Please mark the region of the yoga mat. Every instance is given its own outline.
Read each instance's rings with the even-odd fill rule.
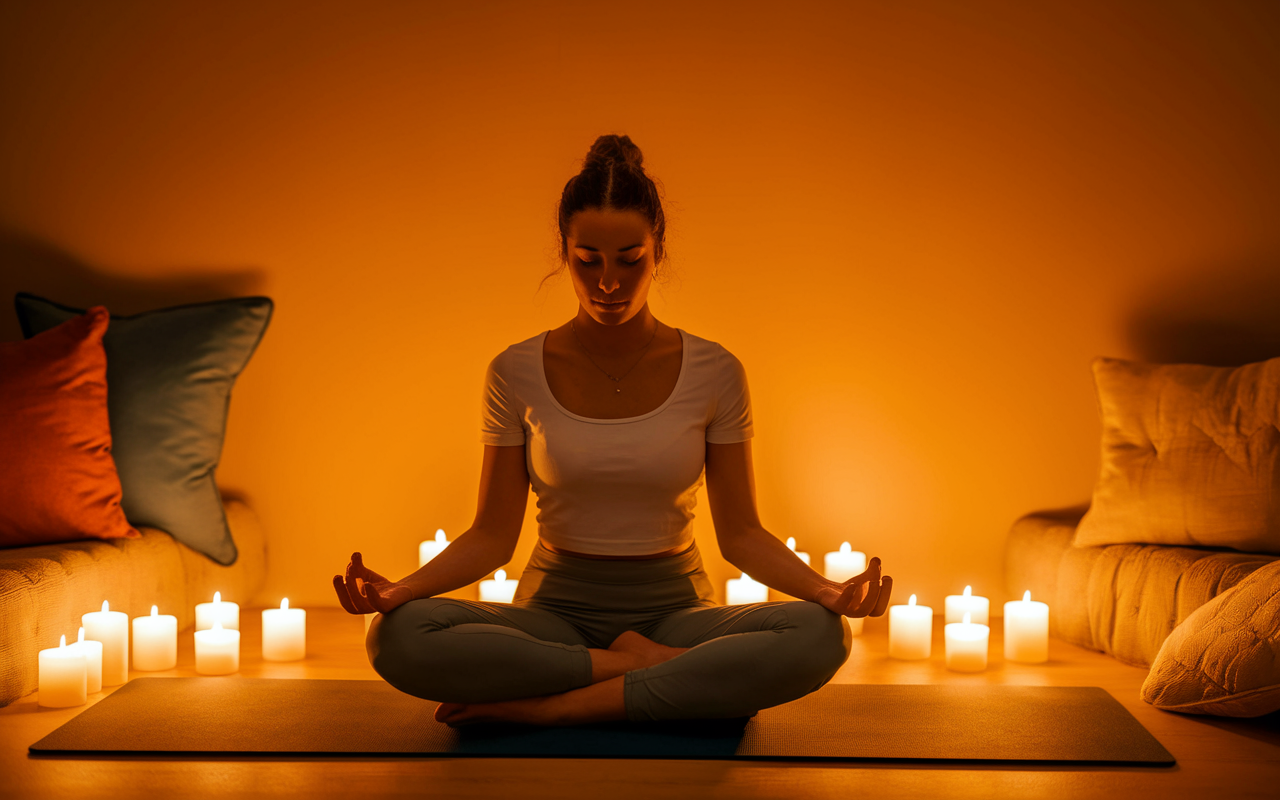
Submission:
[[[1173,765],[1175,759],[1112,697],[1098,687],[870,685],[831,684],[796,701],[761,711],[752,718],[631,723],[620,722],[553,728],[494,723],[453,729],[432,719],[436,703],[409,696],[380,681],[207,677],[134,679],[31,746],[31,754],[345,755],[759,759],[870,761],[1035,762],[1159,766]]]

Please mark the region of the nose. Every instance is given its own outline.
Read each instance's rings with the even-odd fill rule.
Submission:
[[[619,272],[618,267],[607,264],[601,269],[599,284],[599,288],[607,294],[611,293],[620,286]]]

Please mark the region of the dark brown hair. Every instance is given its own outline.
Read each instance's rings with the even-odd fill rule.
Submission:
[[[557,212],[560,241],[559,255],[562,267],[568,263],[567,238],[570,222],[574,214],[584,209],[632,210],[640,213],[652,226],[655,268],[665,258],[665,235],[666,221],[657,184],[642,168],[643,154],[629,137],[610,134],[597,137],[587,155],[580,172],[568,180],[563,189]]]

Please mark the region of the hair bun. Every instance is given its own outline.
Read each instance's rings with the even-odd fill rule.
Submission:
[[[641,150],[625,135],[620,135],[609,134],[598,137],[592,146],[585,159],[583,169],[604,168],[617,164],[627,165],[637,170],[642,170],[643,157]]]

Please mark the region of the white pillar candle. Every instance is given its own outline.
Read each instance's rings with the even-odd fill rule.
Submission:
[[[480,601],[490,602],[511,603],[515,592],[518,581],[514,580],[507,581],[505,570],[500,569],[495,572],[495,579],[480,581]]]
[[[132,621],[133,651],[133,667],[141,671],[161,671],[175,668],[177,661],[177,632],[176,615],[158,615],[158,606],[152,605],[150,616],[137,616]]]
[[[41,706],[57,708],[81,705],[87,702],[87,660],[83,649],[66,645],[65,633],[60,639],[59,647],[40,650],[38,654],[38,690],[37,703]]]
[[[283,598],[280,607],[275,609],[263,609],[262,614],[262,656],[264,660],[281,661],[299,660],[305,657],[306,610],[289,607],[287,598]]]
[[[824,574],[827,579],[841,583],[863,573],[867,567],[866,554],[860,551],[853,551],[848,542],[843,542],[837,552],[829,552],[824,555]],[[863,631],[864,618],[847,618],[853,635],[860,635]]]
[[[947,595],[945,599],[945,624],[962,622],[965,613],[970,613],[972,622],[978,624],[989,625],[989,599],[982,596],[973,595],[971,586],[966,585],[962,595]]]
[[[946,667],[954,671],[967,672],[976,672],[984,670],[987,664],[989,629],[988,625],[972,623],[967,612],[960,623],[945,624],[945,655]]]
[[[794,537],[789,537],[786,541],[787,547],[793,552],[807,565],[811,564],[810,554],[806,552],[796,551],[796,541]]]
[[[1022,601],[1012,601],[1004,603],[1004,653],[1007,660],[1029,663],[1041,663],[1048,660],[1048,607],[1046,603],[1030,600],[1030,590],[1026,590]]]
[[[215,592],[213,601],[209,603],[201,603],[196,605],[196,631],[211,630],[215,624],[220,622],[222,629],[239,630],[239,607],[237,603],[222,601],[220,592]]]
[[[435,540],[423,540],[419,545],[419,567],[421,567],[431,560],[446,548],[450,543],[447,539],[443,529],[438,529],[435,534]]]
[[[735,605],[762,602],[766,602],[768,598],[768,587],[764,584],[758,582],[751,578],[745,573],[741,573],[741,577],[737,579],[728,579],[726,591],[726,605]]]
[[[102,666],[103,644],[95,640],[86,639],[84,626],[80,626],[78,632],[78,641],[68,646],[70,648],[77,648],[83,652],[86,658],[87,666],[87,694],[93,694],[102,691]]]
[[[100,611],[82,614],[82,624],[86,631],[86,639],[101,642],[103,646],[102,665],[102,686],[111,686],[123,684],[128,681],[129,647],[129,621],[126,613],[109,610],[108,602],[104,600]]]
[[[231,629],[224,629],[219,622],[215,622],[214,627],[208,630],[198,630],[194,632],[195,642],[195,666],[197,674],[220,675],[237,672],[239,667],[240,639],[240,631]]]
[[[894,658],[905,660],[929,659],[931,653],[931,647],[933,623],[933,610],[930,606],[917,605],[917,596],[912,594],[907,605],[896,605],[889,608],[889,655]]]

